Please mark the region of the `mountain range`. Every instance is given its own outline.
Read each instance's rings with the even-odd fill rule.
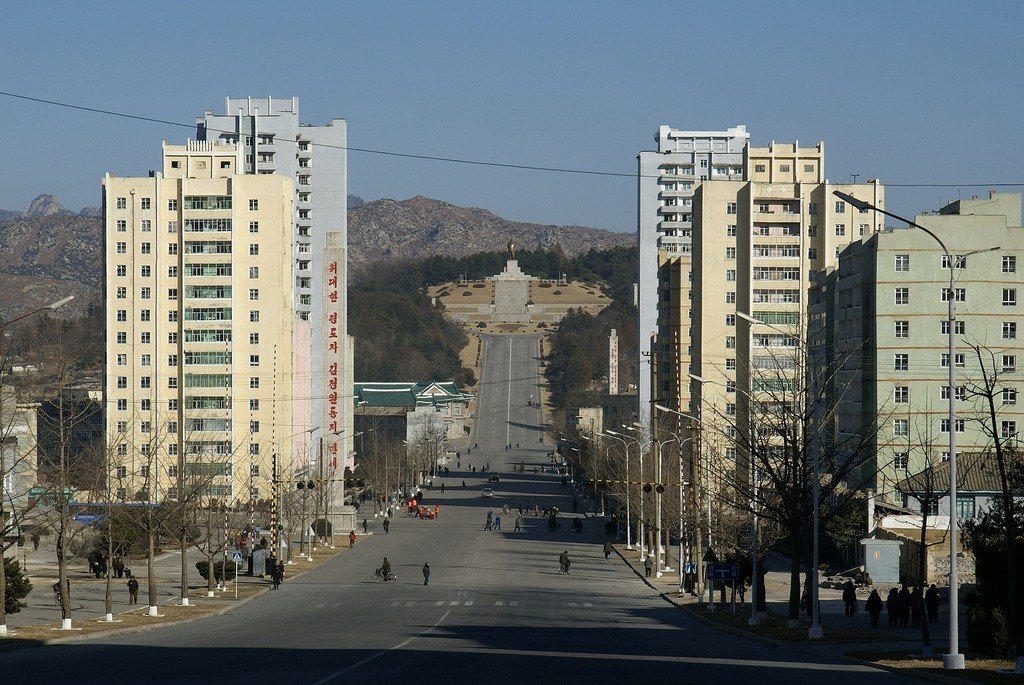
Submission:
[[[504,250],[510,239],[523,249],[558,246],[572,256],[588,250],[635,244],[635,235],[578,226],[556,226],[510,221],[484,209],[458,206],[421,196],[405,200],[384,199],[367,202],[355,196],[349,196],[348,235],[350,269],[355,275],[379,261],[435,255],[461,256],[483,251]],[[100,301],[102,285],[102,219],[100,210],[90,207],[76,213],[61,206],[54,195],[39,195],[26,211],[0,210],[0,318],[8,318],[72,294],[77,297],[68,310],[81,313],[88,304]]]

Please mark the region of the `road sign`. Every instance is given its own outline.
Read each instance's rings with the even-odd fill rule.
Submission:
[[[238,564],[242,564],[242,555],[240,551],[235,551],[232,555],[232,559],[233,563]]]
[[[708,578],[712,580],[738,580],[738,564],[708,564]]]

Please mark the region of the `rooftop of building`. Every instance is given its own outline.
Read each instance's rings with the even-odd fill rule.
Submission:
[[[418,406],[432,406],[454,402],[468,402],[472,396],[463,392],[454,381],[430,381],[426,382],[371,382],[354,384],[354,400],[358,406],[403,407],[414,408]]]
[[[990,452],[978,453],[957,453],[957,488],[960,493],[992,493],[1001,492],[1000,479],[994,455]],[[943,461],[906,478],[897,484],[897,489],[909,494],[931,491],[937,493],[948,491],[949,483],[950,461]]]

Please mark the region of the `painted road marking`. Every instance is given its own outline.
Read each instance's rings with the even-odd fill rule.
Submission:
[[[459,603],[459,601],[451,601],[450,603],[449,601],[449,606],[457,606]]]
[[[588,608],[593,606],[593,604],[588,602],[586,603],[584,603],[583,606]]]
[[[393,601],[391,604],[392,607],[396,607],[400,606],[401,602],[397,601]]]
[[[575,602],[569,602],[569,606],[572,607],[576,607],[579,605]]]
[[[495,606],[503,606],[503,601],[496,601],[495,604]]]
[[[436,607],[437,606],[441,606],[445,604],[446,602],[443,600],[439,600],[434,603]]]
[[[405,605],[406,607],[410,607],[415,605],[415,602],[411,601],[407,601]]]
[[[463,602],[463,606],[472,606],[474,603],[474,601],[471,600]]]
[[[520,604],[516,601],[510,601],[509,604],[510,607],[516,607]]]

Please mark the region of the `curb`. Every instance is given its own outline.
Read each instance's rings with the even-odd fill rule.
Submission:
[[[841,655],[842,658],[850,662],[867,666],[899,675],[907,676],[935,682],[957,684],[968,683],[975,684],[977,681],[930,673],[913,668],[900,668],[892,666],[845,655]]]

